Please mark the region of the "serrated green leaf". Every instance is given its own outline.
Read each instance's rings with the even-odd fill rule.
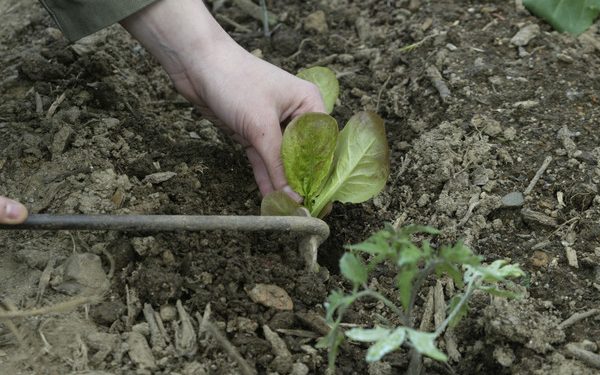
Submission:
[[[284,192],[280,191],[275,191],[268,194],[262,199],[261,206],[261,216],[294,216],[296,212],[301,205],[292,199],[289,195]]]
[[[297,75],[300,78],[313,83],[318,87],[325,105],[326,110],[329,115],[332,111],[339,94],[339,83],[334,72],[329,68],[317,66],[300,71]]]
[[[347,307],[353,300],[351,296],[348,296],[337,290],[335,290],[330,293],[325,303],[326,311],[326,321],[331,324],[334,321],[333,316],[337,309]]]
[[[285,129],[282,142],[281,153],[287,180],[292,189],[305,198],[305,204],[310,211],[313,198],[319,193],[331,171],[339,131],[336,120],[330,116],[322,113],[305,113],[295,118]]]
[[[423,241],[421,248],[423,256],[426,259],[430,257],[433,253],[431,246],[429,242],[430,241],[424,240],[426,241]]]
[[[435,228],[428,226],[426,226],[411,224],[400,229],[400,234],[406,236],[423,233],[426,234],[437,235],[441,232]]]
[[[366,282],[368,277],[367,269],[363,262],[357,257],[351,253],[345,253],[340,260],[340,270],[343,276],[350,281],[356,284],[362,284]]]
[[[353,340],[363,342],[374,342],[386,338],[392,331],[389,329],[377,326],[377,327],[370,329],[358,328],[354,328],[347,331],[345,333],[347,337]]]
[[[523,5],[534,14],[548,22],[557,30],[561,32],[568,32],[577,35],[583,32],[591,26],[600,13],[600,0],[523,0]]]
[[[380,238],[373,238],[361,243],[353,245],[349,245],[345,246],[347,249],[360,251],[365,252],[372,255],[387,254],[390,252],[389,244],[384,239]]]
[[[399,257],[396,263],[398,267],[402,267],[406,265],[416,265],[423,256],[423,254],[420,249],[415,246],[411,243],[408,243],[402,250],[399,255]]]
[[[371,198],[380,192],[384,187],[389,175],[390,165],[389,149],[383,119],[373,112],[359,112],[350,119],[339,135],[334,157],[334,167],[321,192],[317,197],[311,211],[311,216],[317,216],[329,202],[338,201],[344,203],[361,203]]]
[[[457,287],[462,288],[464,284],[463,281],[463,274],[456,266],[452,264],[447,262],[439,263],[435,268],[435,272],[438,277],[445,273],[452,278]]]
[[[524,273],[517,264],[509,264],[504,260],[497,260],[486,266],[479,266],[475,268],[475,272],[480,274],[482,277],[484,282],[495,282],[504,280],[510,278],[522,277]]]
[[[433,333],[429,333],[417,331],[411,329],[407,329],[407,333],[409,341],[410,341],[415,349],[420,353],[428,356],[439,361],[447,361],[447,356],[436,347],[435,343],[436,335]]]
[[[453,246],[445,246],[440,249],[440,256],[445,260],[450,263],[458,264],[463,265],[476,265],[480,264],[480,257],[473,254],[472,250],[460,241]]]
[[[406,336],[406,327],[399,327],[386,337],[380,339],[368,349],[366,357],[366,362],[372,362],[380,360],[383,356],[389,353],[398,349],[402,345],[405,340]]]
[[[417,269],[408,269],[400,272],[397,278],[397,284],[399,291],[401,304],[406,312],[410,303],[411,296],[412,290],[412,284],[413,280],[417,273]]]

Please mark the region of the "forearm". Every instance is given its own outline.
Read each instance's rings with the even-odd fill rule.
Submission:
[[[233,41],[214,19],[201,0],[160,0],[146,7],[121,21],[121,25],[131,33],[159,62],[171,77],[184,72],[186,66],[196,65],[190,59],[201,59],[212,53],[224,44],[234,43]]]

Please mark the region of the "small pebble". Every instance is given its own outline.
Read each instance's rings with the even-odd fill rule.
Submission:
[[[524,101],[515,102],[512,107],[517,108],[530,109],[535,107],[539,105],[539,102],[535,100],[528,100]]]
[[[293,364],[291,373],[289,374],[294,375],[306,375],[309,373],[309,369],[308,366],[301,362],[297,362]]]
[[[312,13],[307,16],[304,20],[304,29],[309,32],[313,32],[319,34],[325,33],[328,29],[325,13],[321,10],[317,11]]]
[[[512,192],[507,194],[501,198],[501,202],[504,207],[519,207],[523,205],[524,201],[524,197],[522,193],[520,192]]]
[[[578,345],[583,349],[591,352],[595,352],[599,349],[598,348],[597,344],[589,340],[585,339],[580,343],[576,344]]]
[[[514,45],[520,47],[525,46],[540,33],[540,27],[536,24],[529,24],[520,29],[513,37],[510,42]]]
[[[516,137],[516,131],[513,127],[509,127],[503,131],[503,137],[507,140],[511,141],[515,139]]]
[[[171,321],[175,319],[176,319],[177,313],[177,312],[174,306],[170,305],[164,305],[160,307],[160,316],[163,321]]]
[[[531,263],[534,267],[543,268],[547,267],[549,260],[548,254],[542,251],[534,251],[530,259]]]
[[[167,181],[177,175],[176,173],[167,171],[168,172],[159,172],[147,175],[142,181],[146,183],[157,184]]]
[[[256,284],[253,288],[245,290],[253,302],[261,304],[265,306],[279,310],[293,310],[293,302],[288,293],[280,287],[270,284]]]

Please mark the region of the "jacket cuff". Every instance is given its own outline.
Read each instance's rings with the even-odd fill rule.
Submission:
[[[66,37],[71,41],[75,41],[123,19],[157,0],[40,0],[43,5],[50,14]]]

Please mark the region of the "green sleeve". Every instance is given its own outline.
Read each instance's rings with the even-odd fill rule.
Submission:
[[[152,3],[157,0],[40,0],[68,39],[74,41],[119,21]]]

